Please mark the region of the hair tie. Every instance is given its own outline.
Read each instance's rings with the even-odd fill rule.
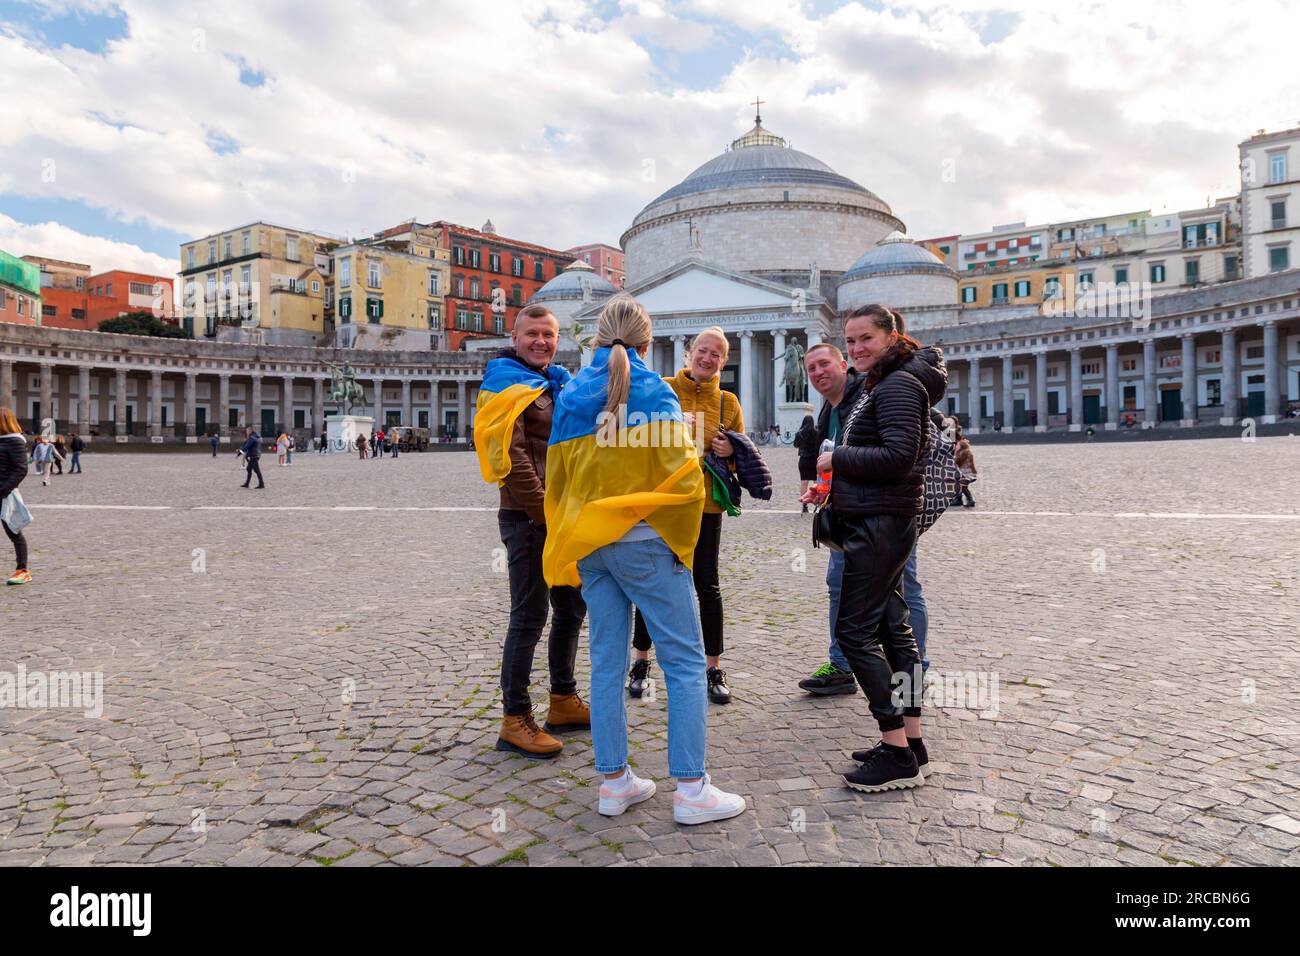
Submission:
[[[621,346],[627,347],[626,343],[620,338],[615,338],[611,343],[610,347],[622,345]]]

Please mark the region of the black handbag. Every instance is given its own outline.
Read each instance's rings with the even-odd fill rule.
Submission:
[[[812,525],[812,536],[814,548],[826,547],[832,551],[843,552],[844,529],[842,519],[834,512],[828,499],[825,503],[817,507],[813,512]]]

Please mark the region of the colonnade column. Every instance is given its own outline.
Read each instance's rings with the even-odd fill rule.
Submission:
[[[217,426],[218,436],[224,436],[229,426],[230,388],[230,374],[219,374],[219,393],[217,413],[218,417]]]
[[[185,436],[187,440],[197,439],[196,416],[196,373],[188,370],[185,374],[184,396]]]
[[[437,380],[430,382],[430,413],[429,424],[431,441],[436,441],[442,430],[441,393],[441,383]]]
[[[1036,424],[1034,428],[1035,432],[1046,432],[1048,420],[1047,387],[1047,378],[1048,358],[1047,353],[1043,351],[1036,354],[1036,379],[1035,398]]]
[[[1182,427],[1193,427],[1197,422],[1197,410],[1198,404],[1195,338],[1193,334],[1181,335],[1182,354],[1181,358],[1182,368]]]
[[[162,386],[162,370],[155,369],[150,372],[150,387],[148,421],[148,432],[150,437],[161,437],[161,408]]]
[[[1070,349],[1070,418],[1069,431],[1074,432],[1081,431],[1083,422],[1082,359],[1081,349],[1077,346]]]
[[[1118,345],[1113,343],[1106,346],[1106,363],[1105,367],[1106,383],[1105,387],[1106,417],[1105,430],[1118,430],[1120,394],[1118,376]]]
[[[39,370],[39,387],[40,419],[53,418],[52,390],[52,366],[48,363],[41,363]],[[38,430],[41,422],[37,422]]]
[[[773,332],[773,409],[773,422],[780,425],[780,419],[779,412],[781,404],[786,401],[785,390],[784,386],[786,338],[784,330],[779,330]]]
[[[458,392],[458,423],[459,437],[464,438],[468,436],[469,421],[468,404],[468,385],[464,379],[457,382]]]
[[[79,433],[84,434],[88,432],[91,421],[90,382],[90,367],[81,365],[78,370],[78,398],[77,402],[78,412],[76,417]],[[0,399],[1,404],[4,399]]]
[[[1156,344],[1154,339],[1147,339],[1143,344],[1144,411],[1143,428],[1155,428],[1158,422],[1158,400],[1156,380],[1156,363],[1157,359]]]
[[[127,407],[127,385],[126,370],[120,368],[115,371],[115,400],[114,419],[115,435],[124,437],[126,433]]]
[[[1269,424],[1275,422],[1280,414],[1279,365],[1279,335],[1275,319],[1261,323],[1264,335],[1264,356],[1265,398],[1263,424]]]
[[[402,417],[401,424],[404,426],[412,426],[411,381],[405,378],[402,382]]]
[[[1014,373],[1014,356],[1005,354],[1002,358],[1002,432],[1010,433],[1014,431],[1014,393],[1013,389]]]
[[[14,392],[13,367],[12,361],[6,360],[0,362],[0,405],[13,408],[18,412],[13,396]]]
[[[980,395],[980,358],[973,356],[968,361],[968,418],[969,424],[966,430],[967,434],[975,435],[980,433],[981,408]]]
[[[325,428],[324,413],[324,380],[318,377],[313,379],[312,390],[312,414],[311,429],[313,434],[318,437]]]
[[[747,430],[753,430],[757,423],[754,417],[755,408],[754,397],[755,388],[753,362],[753,331],[746,330],[739,332],[741,356],[740,370],[741,380],[741,392],[740,396],[742,412]]]
[[[684,366],[685,350],[685,335],[672,335],[673,361],[673,367],[670,374],[674,375]]]
[[[1234,425],[1239,411],[1239,396],[1240,380],[1238,348],[1234,329],[1223,330],[1221,345],[1222,377],[1221,384],[1222,410],[1220,425]]]
[[[252,427],[260,432],[261,424],[262,389],[262,377],[259,373],[251,376],[251,387],[245,425]]]
[[[294,394],[294,376],[283,376],[281,387],[281,406],[280,413],[282,430],[287,434],[292,434],[294,423],[293,417]]]

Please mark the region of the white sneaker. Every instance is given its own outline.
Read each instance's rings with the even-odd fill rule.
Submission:
[[[712,785],[710,776],[705,774],[703,789],[697,798],[687,798],[680,782],[674,794],[674,820],[680,824],[691,825],[722,820],[737,816],[748,808],[744,797],[723,791]]]
[[[605,816],[615,816],[623,814],[628,808],[651,798],[656,792],[655,781],[638,778],[628,767],[625,778],[621,781],[603,781],[599,793],[598,813]]]

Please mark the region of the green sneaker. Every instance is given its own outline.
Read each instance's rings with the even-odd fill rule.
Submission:
[[[828,661],[817,669],[812,676],[799,682],[800,688],[814,695],[821,696],[852,694],[856,691],[856,681],[851,671],[843,670]]]

